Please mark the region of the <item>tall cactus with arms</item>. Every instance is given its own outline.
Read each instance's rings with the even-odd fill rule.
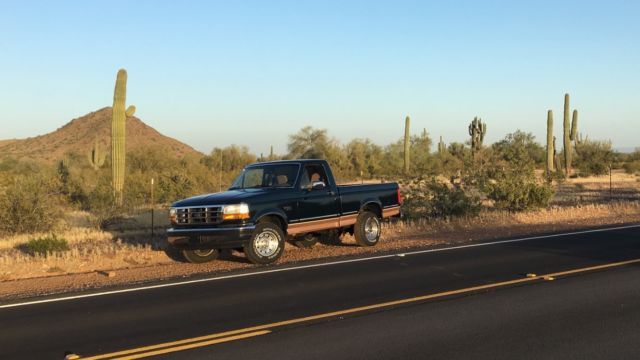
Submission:
[[[112,182],[115,204],[122,207],[123,201],[123,195],[125,172],[125,142],[126,116],[132,116],[135,112],[135,106],[129,106],[125,111],[126,97],[126,92],[127,72],[123,68],[118,71],[114,94],[112,117]]]
[[[469,126],[468,130],[471,137],[471,147],[473,156],[475,157],[476,153],[481,150],[484,138],[485,137],[487,128],[485,123],[483,123],[481,119],[475,116],[474,119]]]

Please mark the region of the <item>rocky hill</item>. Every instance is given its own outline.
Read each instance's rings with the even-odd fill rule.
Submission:
[[[103,151],[110,153],[111,145],[111,122],[112,110],[110,106],[72,120],[52,133],[31,138],[16,140],[0,140],[0,156],[9,156],[19,159],[29,159],[49,162],[56,161],[63,158],[65,154],[72,152],[84,154],[92,149],[96,140]],[[188,154],[201,154],[189,146],[172,138],[163,135],[134,116],[127,119],[126,130],[126,151],[147,147],[161,147],[177,157],[181,157]]]

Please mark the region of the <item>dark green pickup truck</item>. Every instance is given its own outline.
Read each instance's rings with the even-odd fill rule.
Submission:
[[[227,248],[242,249],[251,263],[266,264],[276,261],[282,254],[287,236],[303,246],[311,246],[320,235],[329,231],[352,233],[360,246],[372,246],[376,244],[381,236],[381,220],[400,215],[401,194],[397,183],[390,183],[355,185],[337,185],[327,161],[322,160],[287,160],[252,164],[245,168],[227,191],[194,197],[175,202],[170,209],[171,228],[167,232],[170,245],[183,253],[189,262],[206,262],[217,258],[220,249]]]

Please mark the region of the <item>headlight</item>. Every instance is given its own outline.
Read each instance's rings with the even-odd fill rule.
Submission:
[[[173,224],[177,223],[177,212],[175,208],[170,208],[169,213],[169,221]]]
[[[235,205],[225,205],[223,209],[223,221],[230,220],[241,220],[249,218],[249,206],[246,204],[237,204]]]

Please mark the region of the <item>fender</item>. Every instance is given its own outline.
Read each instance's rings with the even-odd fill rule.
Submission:
[[[371,198],[367,198],[361,202],[360,211],[361,212],[364,208],[369,207],[375,207],[378,213],[378,215],[382,217],[382,212],[383,208],[381,203],[379,199]]]
[[[288,228],[289,221],[287,216],[283,210],[278,208],[268,208],[270,209],[266,209],[262,210],[255,215],[254,218],[255,219],[254,223],[256,223],[262,218],[266,216],[275,216],[281,219],[283,223],[284,227],[283,231],[286,231],[287,226]]]

